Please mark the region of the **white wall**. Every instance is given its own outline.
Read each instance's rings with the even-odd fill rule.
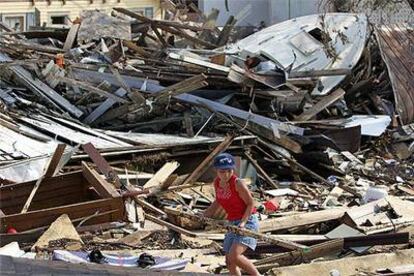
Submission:
[[[204,12],[204,14],[209,14],[213,8],[220,10],[219,16],[217,22],[217,26],[224,26],[227,20],[231,15],[236,16],[246,7],[251,6],[251,7],[247,16],[244,20],[238,21],[237,26],[258,26],[261,21],[264,21],[268,26],[270,22],[269,19],[269,0],[228,0],[229,13],[226,11],[225,0],[199,0],[199,6],[200,10]]]
[[[270,4],[270,8],[269,9],[271,13],[270,18],[271,23],[273,24],[297,17],[303,16],[305,15],[316,14],[320,12],[319,5],[320,0],[269,0]]]

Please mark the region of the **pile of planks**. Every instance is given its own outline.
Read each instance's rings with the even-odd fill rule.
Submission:
[[[315,15],[315,29],[299,33],[282,45],[295,53],[293,63],[287,64],[284,56],[271,51],[269,44],[280,35],[277,24],[244,39],[235,35],[238,18],[231,16],[223,28],[216,27],[217,9],[205,16],[195,5],[164,1],[165,18],[153,19],[123,8],[114,8],[112,15],[87,10],[69,29],[38,29],[18,34],[4,27],[0,33],[0,244],[4,246],[17,241],[22,249],[50,256],[55,250],[111,250],[126,250],[132,255],[147,252],[160,257],[167,253],[179,257],[185,249],[194,262],[186,265],[184,271],[225,273],[223,252],[220,244],[228,230],[259,239],[258,250],[246,252],[261,272],[279,275],[290,269],[304,273],[317,270],[327,272],[335,269],[351,275],[365,262],[377,258],[390,268],[396,266],[395,255],[405,256],[398,265],[407,264],[404,271],[409,271],[414,254],[411,249],[414,218],[414,128],[411,104],[413,85],[408,75],[410,52],[399,46],[403,37],[412,38],[412,28],[408,26],[389,26],[373,30],[373,34],[353,43],[362,47],[351,56],[346,56],[347,67],[307,68],[305,63],[321,60],[335,62],[341,59],[331,53],[342,50],[322,37],[332,35],[345,46],[352,35],[336,31],[319,29],[325,20],[352,22],[345,15],[331,14],[322,19]],[[219,209],[212,220],[199,216],[214,200],[215,193],[211,184],[216,175],[211,162],[220,152],[231,152],[236,158],[236,173],[247,182],[259,209],[260,233],[226,225],[224,210]],[[299,265],[316,259],[324,260],[326,269],[317,264]],[[321,43],[303,48],[309,40],[308,34]],[[368,33],[363,27],[364,17],[357,21],[359,33]],[[284,23],[295,32],[296,25],[289,21]],[[365,270],[370,273],[379,268],[373,264]],[[356,266],[343,265],[352,261]],[[265,208],[272,203],[276,208]]]

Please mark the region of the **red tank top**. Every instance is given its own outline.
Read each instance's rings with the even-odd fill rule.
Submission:
[[[222,188],[220,185],[220,179],[217,177],[214,182],[216,197],[217,202],[223,207],[227,214],[227,219],[231,221],[236,220],[240,220],[243,216],[245,212],[247,206],[243,200],[239,195],[236,189],[237,176],[233,174],[230,179],[228,187]]]

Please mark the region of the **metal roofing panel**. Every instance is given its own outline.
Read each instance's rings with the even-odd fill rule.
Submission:
[[[386,64],[393,89],[396,105],[396,110],[400,117],[403,124],[408,124],[414,121],[414,30],[412,25],[404,24],[398,24],[394,25],[385,25],[376,28],[376,34],[383,59]]]

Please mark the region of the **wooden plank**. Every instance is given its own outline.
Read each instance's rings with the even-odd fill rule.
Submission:
[[[308,252],[304,252],[296,251],[283,253],[256,261],[254,264],[256,267],[265,264],[270,264],[267,269],[277,266],[283,266],[301,263],[307,260],[310,260],[328,255],[341,252],[343,248],[344,244],[344,239],[335,239],[318,244],[310,247]]]
[[[206,157],[186,179],[182,184],[182,185],[189,184],[194,184],[209,168],[213,162],[215,156],[221,152],[225,151],[231,144],[234,140],[234,136],[232,135],[228,136]]]
[[[142,207],[138,205],[136,205],[136,212],[138,221],[143,228],[145,224],[145,215],[144,211]]]
[[[337,101],[345,95],[345,91],[343,89],[339,88],[327,96],[324,97],[311,108],[310,109],[305,111],[294,119],[297,121],[307,121],[311,119],[326,108],[328,107]]]
[[[10,200],[14,200],[16,198],[23,197],[27,198],[27,196],[31,191],[36,181],[28,181],[25,182],[3,186],[0,187],[0,201],[2,204]],[[42,186],[40,187],[38,191],[41,192],[47,191],[52,186],[55,188],[70,186],[76,186],[77,183],[81,183],[82,179],[82,174],[79,172],[73,172],[51,178],[45,179]]]
[[[69,51],[72,47],[75,41],[80,25],[81,24],[73,24],[70,29],[68,33],[64,44],[63,49],[65,52]]]
[[[4,232],[8,225],[12,226],[19,231],[23,231],[47,225],[51,223],[62,214],[67,214],[72,219],[88,216],[94,214],[98,211],[103,212],[111,210],[116,210],[116,212],[110,214],[110,215],[96,219],[91,219],[86,223],[91,224],[101,222],[115,221],[123,218],[124,210],[122,198],[118,197],[118,198],[103,199],[79,203],[63,206],[28,212],[23,214],[19,214],[7,215],[6,217],[0,218],[0,222],[1,230]]]
[[[288,74],[288,78],[290,79],[295,78],[309,78],[327,76],[335,76],[350,75],[352,71],[351,69],[329,69],[325,70],[319,70],[299,71],[292,71]]]
[[[58,108],[62,108],[77,118],[81,117],[83,114],[83,112],[75,106],[71,104],[68,100],[44,83],[37,78],[33,78],[32,74],[21,66],[13,66],[9,68],[16,76],[19,83],[38,95],[40,95],[50,102],[53,105]],[[0,53],[0,61],[12,61],[9,57],[4,54]]]
[[[209,62],[202,60],[190,57],[184,55],[180,55],[175,53],[169,53],[168,56],[173,59],[183,61],[189,63],[194,64],[211,69],[217,70],[223,72],[228,73],[230,72],[230,68],[228,67]]]
[[[108,110],[117,102],[112,99],[108,98],[100,105],[89,114],[83,121],[83,123],[87,124],[91,124],[101,116]],[[120,97],[121,97],[127,94],[126,90],[122,88],[119,88],[114,94]]]
[[[263,220],[259,222],[260,230],[262,232],[266,232],[283,230],[300,226],[302,226],[334,220],[339,219],[345,214],[347,208],[335,208],[331,209],[300,214],[283,217]]]
[[[164,164],[162,168],[156,172],[156,174],[148,181],[144,184],[143,188],[146,189],[152,188],[157,186],[161,186],[175,170],[179,167],[179,163],[177,162],[166,162],[168,163]]]
[[[272,244],[277,245],[284,248],[295,250],[299,249],[301,253],[301,251],[307,251],[308,247],[294,242],[276,238],[273,236],[261,234],[261,233],[244,228],[243,229],[236,226],[223,224],[222,221],[215,220],[210,218],[202,217],[177,210],[172,208],[166,207],[165,209],[168,213],[176,215],[176,216],[185,217],[192,220],[201,221],[207,223],[211,225],[215,228],[221,230],[226,230],[245,236],[256,238]]]
[[[115,170],[113,170],[109,164],[101,155],[91,143],[87,143],[87,144],[82,145],[82,149],[85,151],[95,164],[100,171],[104,174],[106,178],[109,182],[113,182],[116,188],[122,187],[118,176]]]
[[[45,172],[36,182],[21,212],[22,213],[26,213],[29,208],[32,201],[43,179],[53,176],[61,158],[66,147],[66,145],[64,144],[59,144],[56,149],[53,155],[49,160],[45,170]]]
[[[142,48],[136,45],[134,42],[126,40],[122,40],[123,44],[131,50],[141,56],[145,58],[149,58],[151,57],[150,53],[149,53]]]
[[[197,44],[205,47],[211,49],[217,48],[217,45],[211,43],[193,36],[188,34],[184,30],[162,25],[161,24],[157,24],[157,26],[161,29],[165,31],[176,35],[188,40],[189,41],[195,44]]]
[[[134,197],[135,202],[137,203],[145,209],[151,210],[152,211],[160,215],[165,216],[166,216],[166,213],[160,209],[147,202],[143,199],[136,196],[137,197]]]
[[[217,44],[219,47],[224,45],[227,44],[229,37],[237,21],[233,15],[230,15],[228,19],[223,28],[217,40]]]
[[[397,185],[397,189],[406,193],[410,195],[410,196],[414,196],[414,189],[413,189],[399,185]]]
[[[82,161],[82,172],[84,177],[85,177],[89,184],[91,184],[103,198],[108,198],[119,197],[120,195],[115,188],[115,187],[106,181],[93,169],[89,167],[86,163]]]
[[[145,213],[145,217],[149,220],[163,226],[165,226],[170,229],[179,233],[182,234],[186,235],[190,237],[197,237],[197,234],[185,229],[173,224],[166,221],[158,218],[149,214]]]
[[[62,82],[73,86],[77,86],[92,93],[102,96],[106,98],[110,98],[117,102],[122,103],[128,103],[128,101],[124,99],[106,91],[95,87],[86,83],[65,77],[58,76],[57,78]]]
[[[47,167],[47,169],[44,175],[45,175],[45,178],[48,178],[56,175],[58,166],[63,155],[64,151],[66,147],[66,144],[59,144],[52,157]]]
[[[279,268],[275,268],[268,274],[273,276],[278,275],[278,276],[287,275],[301,275],[305,276],[312,275],[330,275],[332,271],[338,271],[339,275],[357,275],[356,268],[361,268],[366,274],[375,275],[382,275],[377,273],[377,269],[386,268],[404,265],[410,265],[413,263],[414,255],[414,249],[407,249],[405,250],[399,250],[394,253],[386,253],[382,252],[378,254],[374,254],[358,257],[348,257],[339,259],[316,262],[294,266],[288,266]],[[388,274],[391,275],[409,275],[407,274]]]

